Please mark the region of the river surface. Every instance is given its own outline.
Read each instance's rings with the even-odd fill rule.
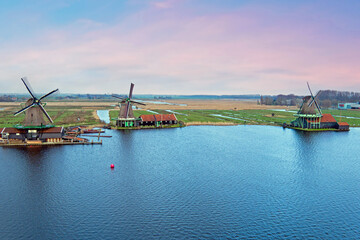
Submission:
[[[103,140],[103,145],[14,148],[0,148],[0,239],[204,239],[275,238],[330,239],[360,238],[360,168],[359,151],[360,129],[352,128],[350,132],[340,132],[304,133],[272,126],[195,126],[175,129],[123,131],[107,130],[105,134],[114,136]],[[110,170],[110,164],[115,164],[114,170]]]
[[[97,114],[100,120],[107,124],[111,122],[110,121],[109,110],[97,110]]]

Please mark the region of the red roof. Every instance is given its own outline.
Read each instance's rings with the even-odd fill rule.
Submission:
[[[21,133],[21,130],[14,128],[7,127],[3,129],[3,133],[7,133],[12,134]]]
[[[346,122],[339,122],[339,124],[338,122],[339,126],[348,126],[350,125]]]
[[[3,130],[3,128],[0,128],[0,134]]]
[[[323,114],[321,120],[321,122],[336,122],[336,121],[332,115],[330,114]]]
[[[154,115],[142,115],[139,117],[143,120],[142,121],[173,121],[177,121],[175,114],[158,114]]]
[[[63,131],[63,127],[53,127],[51,128],[44,129],[43,128],[42,133],[62,133]]]
[[[330,114],[323,114],[321,118],[321,122],[324,123],[332,122],[336,122],[336,121],[332,115]],[[305,120],[308,122],[314,123],[318,123],[318,119],[314,120],[313,119],[315,118],[309,118]]]

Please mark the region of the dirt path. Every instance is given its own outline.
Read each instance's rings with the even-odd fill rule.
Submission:
[[[98,115],[97,114],[97,110],[93,110],[95,111],[92,111],[93,117],[98,120],[100,121],[100,119]]]

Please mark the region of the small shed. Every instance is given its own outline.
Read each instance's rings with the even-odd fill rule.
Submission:
[[[338,122],[338,129],[341,131],[349,131],[349,129],[350,125],[348,123],[344,122]]]
[[[321,118],[321,124],[320,128],[337,128],[338,126],[337,122],[334,117],[330,114],[323,114]]]
[[[26,132],[25,130],[21,130],[16,128],[8,127],[4,128],[3,129],[1,132],[1,137],[4,139],[12,139],[21,140],[25,140]]]

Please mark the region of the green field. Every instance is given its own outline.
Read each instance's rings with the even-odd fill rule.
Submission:
[[[288,124],[295,119],[294,112],[285,111],[263,110],[176,110],[174,111],[181,114],[175,114],[178,120],[188,124],[194,123],[213,124],[221,123],[230,124],[239,124],[262,125],[281,125],[284,123]],[[353,127],[360,127],[360,111],[351,111],[329,110],[324,110],[323,113],[331,113],[337,121],[348,122]],[[150,112],[142,110],[134,110],[135,118],[143,114],[154,114]],[[119,113],[118,109],[110,112],[111,119],[116,119]],[[169,112],[154,109],[153,111],[162,114],[166,114]]]
[[[61,126],[65,126],[88,125],[95,125],[100,123],[93,115],[93,110],[84,110],[82,109],[77,111],[73,110],[63,109],[51,109],[47,110],[48,114],[52,117],[55,125]],[[0,111],[0,127],[11,127],[17,124],[21,124],[24,120],[26,114],[20,114],[16,116],[13,116],[13,112],[7,111]],[[45,116],[44,117],[46,120]]]
[[[289,123],[296,118],[293,116],[294,112],[285,111],[263,110],[174,110],[179,121],[182,121],[186,124],[239,124],[262,125],[276,125],[280,126],[284,123],[290,124]],[[46,109],[52,117],[55,125],[62,126],[89,125],[97,125],[101,124],[99,120],[94,117],[94,109],[81,108],[77,109],[66,107],[50,107]],[[335,118],[338,121],[348,122],[351,127],[360,127],[360,111],[352,110],[345,111],[337,110],[323,110],[323,113],[331,113]],[[10,127],[23,122],[25,115],[23,114],[14,117],[12,111],[0,111],[0,127]],[[155,114],[145,110],[134,110],[135,118],[143,114]],[[119,110],[110,110],[110,118],[115,120],[118,116]],[[154,109],[153,111],[160,114],[167,114],[167,111]],[[113,120],[111,125],[115,125],[115,121]]]

